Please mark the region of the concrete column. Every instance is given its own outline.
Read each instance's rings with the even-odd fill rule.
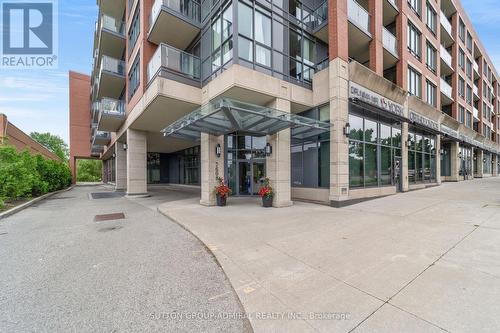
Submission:
[[[478,168],[477,173],[477,177],[479,178],[483,178],[484,170],[483,171],[484,161],[483,163],[484,156],[483,151],[479,149],[477,149],[477,162],[478,160],[477,166]]]
[[[201,195],[200,204],[206,206],[214,206],[216,203],[216,197],[213,191],[215,186],[218,184],[217,178],[219,177],[224,178],[224,150],[224,136],[215,136],[204,133],[201,133],[200,149],[201,167]],[[221,147],[221,153],[220,157],[217,157],[216,152],[216,148],[219,143]]]
[[[494,154],[492,154],[492,162],[493,160],[492,167],[492,175],[493,177],[497,177],[498,175],[498,155]]]
[[[344,134],[344,128],[348,121],[348,117],[349,105],[348,100],[349,74],[347,61],[340,58],[336,58],[330,62],[329,69],[330,121],[332,125],[330,135],[330,193],[329,198],[332,206],[340,207],[343,201],[349,200],[349,150],[348,139]]]
[[[441,147],[441,135],[437,135],[436,137],[435,160],[435,165],[436,171],[435,169],[436,175],[436,181],[439,186],[442,182],[441,177],[441,153],[440,155]]]
[[[461,167],[461,162],[462,160],[458,157],[459,151],[459,143],[457,142],[452,142],[450,145],[450,164],[451,172],[450,181],[458,181],[460,180],[459,171]]]
[[[402,191],[404,192],[408,192],[409,190],[408,163],[408,138],[409,126],[407,122],[403,122],[402,125],[402,152],[401,150],[402,158]]]
[[[369,61],[370,69],[378,74],[378,75],[383,76],[383,40],[382,36],[383,32],[382,30],[383,24],[383,2],[378,0],[368,0],[369,13],[371,17],[370,22],[370,30],[372,34],[372,39],[369,46]]]
[[[147,133],[145,132],[131,129],[127,129],[127,156],[126,160],[127,174],[127,196],[147,196]]]
[[[126,190],[127,186],[127,152],[123,148],[123,143],[117,142],[116,141],[115,146],[115,190],[118,191]]]
[[[273,201],[273,206],[278,208],[283,207],[288,207],[292,205],[291,194],[291,136],[290,129],[286,129],[275,134],[267,136],[267,141],[272,147],[272,154],[266,158],[266,175],[270,180],[271,186],[273,187],[275,194]],[[269,106],[283,112],[291,112],[291,104],[289,100],[278,98],[276,98],[274,102]]]

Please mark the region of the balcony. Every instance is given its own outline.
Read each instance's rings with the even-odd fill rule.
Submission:
[[[97,0],[97,4],[99,7],[100,12],[112,17],[119,18],[123,18],[125,11],[126,2],[121,0],[120,1],[114,0]]]
[[[474,75],[474,79],[479,79],[480,77],[479,65],[474,59],[473,63]]]
[[[370,16],[367,10],[363,7],[355,0],[348,0],[348,17],[349,21],[366,34],[371,37],[370,28]]]
[[[442,62],[441,70],[441,74],[445,75],[449,75],[453,73],[454,71],[452,65],[452,57],[450,53],[441,45],[440,48],[440,55]]]
[[[383,15],[383,25],[384,27],[389,25],[393,23],[396,19],[399,13],[399,10],[395,0],[383,0],[383,11],[382,9]]]
[[[479,90],[478,86],[475,83],[473,86],[474,100],[478,100],[480,99]]]
[[[397,41],[396,36],[384,27],[381,28],[383,29],[382,34],[383,44],[384,48],[397,58],[398,58]]]
[[[473,115],[475,119],[479,120],[479,112],[477,108],[475,106],[473,109]]]
[[[108,56],[103,56],[100,65],[97,94],[97,99],[102,99],[100,98],[106,97],[118,99],[122,94],[125,87],[125,64],[123,60],[119,60]]]
[[[110,56],[116,58],[121,58],[124,52],[126,44],[126,38],[124,33],[125,29],[125,23],[110,16],[103,14],[96,24],[96,35],[94,43],[95,50],[94,57],[100,60],[103,55]]]
[[[97,130],[101,131],[116,132],[120,127],[123,123],[126,117],[125,112],[125,105],[123,101],[109,98],[102,98],[98,103],[99,117]]]
[[[196,86],[200,86],[200,59],[193,55],[165,44],[161,44],[149,62],[147,75],[149,83],[154,77],[159,76],[169,78],[176,78],[184,83]]]
[[[166,43],[180,49],[185,49],[192,41],[200,31],[200,4],[192,0],[156,0],[151,10],[150,21],[150,30],[148,36],[149,41],[156,44]]]
[[[102,131],[96,130],[93,136],[93,145],[106,145],[110,142],[111,138],[111,134],[109,132],[105,131]]]
[[[452,25],[444,13],[441,10],[440,15],[440,20],[442,29],[441,30],[441,39],[442,41],[445,45],[445,47],[448,47],[454,43]]]
[[[102,145],[92,145],[91,148],[91,156],[94,157],[100,157],[101,154],[104,150],[104,146]]]
[[[442,93],[445,98],[443,98],[442,103],[443,105],[447,105],[452,103],[453,101],[453,91],[451,86],[445,80],[441,78],[440,87],[440,89]]]
[[[327,44],[329,42],[328,37],[328,1],[324,1],[318,8],[304,18],[304,22],[307,27],[312,31],[315,36]]]

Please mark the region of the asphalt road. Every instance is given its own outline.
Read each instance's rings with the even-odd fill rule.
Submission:
[[[240,317],[243,311],[235,293],[223,272],[212,256],[196,238],[173,222],[146,206],[123,198],[89,199],[88,193],[106,191],[105,187],[77,187],[72,190],[55,196],[4,220],[0,220],[0,332],[231,332],[252,332],[248,322]],[[125,213],[125,219],[99,222],[93,222],[96,214]]]

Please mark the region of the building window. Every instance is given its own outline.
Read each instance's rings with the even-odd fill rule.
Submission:
[[[213,20],[211,28],[212,52],[212,72],[217,71],[220,67],[224,65],[233,58],[232,24],[232,5],[230,5],[224,9],[222,15]]]
[[[325,133],[316,137],[300,140],[293,138],[293,128],[292,131],[291,158],[292,186],[298,187],[319,188],[330,188],[330,133]],[[329,121],[330,109],[329,104],[306,111],[300,114],[302,116],[322,121]]]
[[[408,49],[413,55],[419,59],[421,58],[421,33],[410,21],[408,24]]]
[[[470,128],[472,127],[472,114],[469,112],[467,112],[466,115],[466,126]]]
[[[473,40],[471,35],[470,32],[467,32],[467,39],[466,43],[467,49],[470,51],[468,52],[472,52],[472,50]]]
[[[429,81],[426,81],[426,87],[427,99],[427,103],[435,107],[437,106],[437,98],[436,100],[437,89],[435,85]]]
[[[414,129],[409,131],[408,138],[409,147],[408,148],[408,178],[410,183],[432,182],[436,180],[436,139],[435,135],[431,135]]]
[[[472,80],[472,63],[468,58],[466,61],[466,74],[470,80],[471,78]]]
[[[465,98],[465,82],[463,78],[461,77],[459,77],[458,94],[460,97]]]
[[[132,65],[128,75],[128,96],[129,100],[130,100],[139,87],[141,78],[140,77],[140,53],[138,53]]]
[[[460,123],[464,123],[465,121],[465,108],[461,105],[459,105],[459,119],[458,119]]]
[[[463,43],[464,41],[465,43],[465,38],[466,32],[465,25],[462,19],[460,17],[459,22],[459,36]]]
[[[426,21],[427,26],[431,32],[435,35],[436,35],[437,27],[437,14],[436,12],[430,3],[427,0],[427,23]]]
[[[470,85],[467,85],[466,90],[466,102],[470,105],[472,105],[472,89]]]
[[[394,173],[394,162],[396,157],[401,157],[401,125],[396,123],[392,124],[386,121],[377,119],[364,114],[362,109],[351,105],[350,108],[349,123],[351,127],[349,137],[349,182],[350,188],[372,187],[393,185]]]
[[[421,0],[408,0],[408,5],[409,3],[410,8],[412,8],[415,13],[420,17],[421,15]]]
[[[426,64],[427,66],[432,72],[436,73],[437,67],[437,51],[434,47],[430,42],[427,42],[427,55]]]
[[[464,51],[460,48],[459,50],[459,54],[458,63],[460,68],[462,68],[462,70],[465,70],[465,55]]]
[[[134,14],[128,35],[128,49],[129,55],[130,55],[134,48],[136,44],[138,37],[140,33],[140,13],[139,6],[138,5]]]
[[[408,91],[410,94],[418,97],[421,98],[421,74],[412,68],[408,66]]]

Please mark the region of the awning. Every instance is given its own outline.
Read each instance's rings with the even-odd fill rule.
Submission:
[[[243,132],[257,136],[271,135],[288,128],[293,129],[292,133],[292,137],[296,139],[303,139],[319,135],[330,130],[330,123],[324,122],[281,111],[271,108],[254,105],[233,100],[231,99],[223,98],[201,107],[173,123],[161,131],[167,137],[173,137],[187,140],[196,141],[200,141],[200,132],[217,136],[229,134],[235,132]]]

